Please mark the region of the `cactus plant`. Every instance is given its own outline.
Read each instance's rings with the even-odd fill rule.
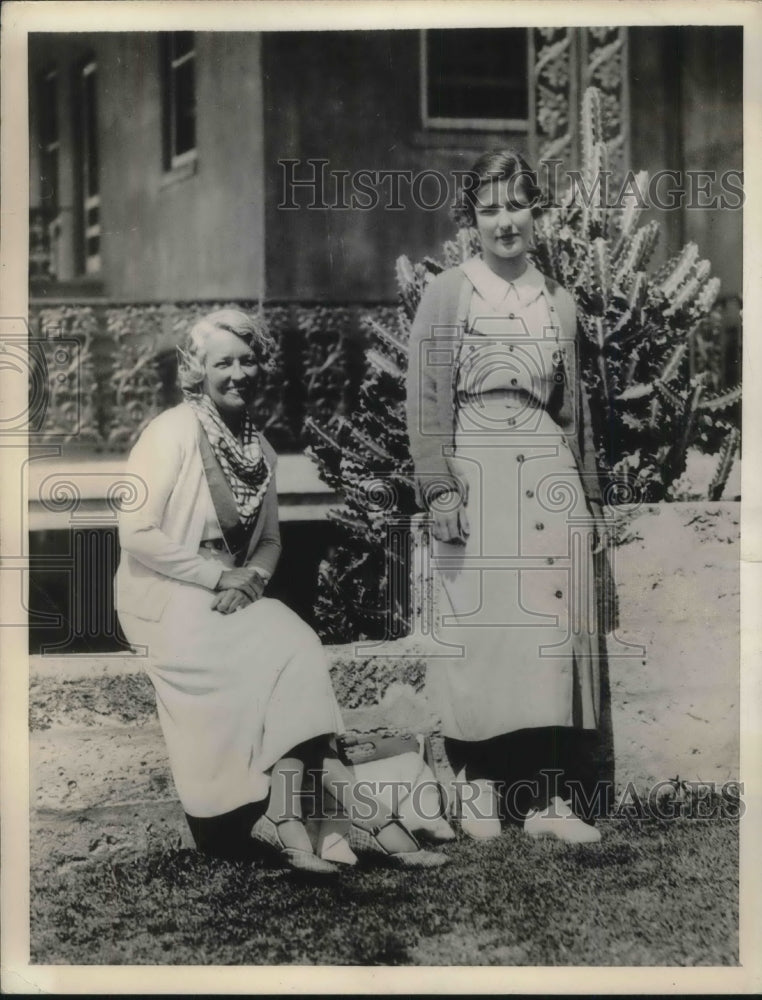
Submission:
[[[631,190],[622,197],[622,208],[609,209],[603,188],[599,198],[582,197],[596,190],[595,177],[607,168],[599,91],[591,87],[584,94],[582,109],[582,185],[575,187],[570,198],[548,208],[537,221],[535,258],[538,268],[564,285],[577,300],[583,375],[597,419],[596,433],[600,471],[613,486],[624,478],[643,500],[666,499],[671,482],[684,473],[688,448],[695,440],[711,436],[734,441],[732,411],[740,399],[740,386],[723,393],[711,392],[708,373],[689,374],[689,345],[698,327],[708,317],[719,291],[719,279],[710,275],[710,262],[700,259],[698,247],[690,242],[652,275],[646,271],[660,234],[657,221],[638,225],[644,204],[635,192],[647,189],[647,173],[636,174]]]

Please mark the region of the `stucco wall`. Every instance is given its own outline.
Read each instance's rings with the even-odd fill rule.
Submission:
[[[256,298],[263,293],[264,253],[262,86],[259,35],[219,32],[196,34],[197,138],[198,159],[195,173],[184,177],[163,172],[158,38],[156,34],[130,33],[37,36],[30,45],[30,77],[48,67],[57,66],[62,84],[59,111],[61,134],[61,161],[67,172],[62,177],[62,201],[71,207],[74,195],[69,177],[73,161],[72,133],[73,111],[68,95],[71,77],[86,51],[95,54],[98,67],[98,117],[101,170],[102,266],[105,294],[121,299]],[[33,176],[39,175],[34,147],[35,119],[32,115]],[[37,181],[32,187],[32,205],[37,197]]]
[[[508,144],[526,151],[526,134],[424,131],[419,121],[419,32],[387,31],[366,32],[196,33],[198,171],[180,180],[165,177],[161,161],[161,117],[157,35],[145,33],[37,35],[30,44],[30,78],[53,64],[60,70],[61,175],[64,208],[73,211],[72,113],[68,97],[74,67],[88,50],[98,60],[104,291],[109,296],[128,299],[255,298],[265,289],[270,299],[394,300],[394,260],[403,252],[415,259],[438,252],[453,230],[447,206],[429,211],[415,205],[406,184],[401,187],[400,209],[385,208],[387,186],[381,186],[381,205],[373,210],[283,210],[283,172],[277,161],[288,158],[302,161],[298,175],[308,174],[307,158],[328,159],[327,171],[437,170],[449,179],[452,171],[467,169],[481,150]],[[657,26],[629,29],[632,169],[722,170],[742,168],[742,61],[740,29]],[[701,210],[658,212],[663,231],[657,258],[663,258],[694,238],[723,281],[725,295],[741,291],[741,212]],[[36,111],[32,100],[32,205],[39,203],[39,172],[34,145]],[[430,181],[422,192],[434,201],[437,192]],[[333,185],[329,183],[326,201],[333,202]]]
[[[496,133],[441,134],[419,127],[419,33],[408,31],[275,34],[264,36],[267,203],[267,259],[268,295],[278,298],[369,299],[395,297],[393,262],[403,252],[414,258],[439,253],[443,241],[454,234],[447,207],[431,212],[415,206],[403,186],[403,212],[379,206],[376,210],[282,209],[284,169],[277,166],[280,158],[300,159],[299,178],[311,177],[307,158],[327,158],[326,170],[437,170],[449,177],[451,171],[467,169],[481,150],[508,144],[526,152],[527,136]],[[715,170],[742,169],[742,44],[740,28],[657,27],[629,29],[629,73],[631,112],[631,167],[635,170]],[[654,262],[661,263],[689,240],[695,240],[722,279],[724,295],[741,292],[741,212],[728,210],[678,209],[650,212],[663,227]],[[308,204],[308,192],[296,193],[296,203]],[[335,188],[329,183],[325,201],[331,202]]]
[[[714,171],[718,177],[726,170],[743,170],[743,57],[741,28],[683,26],[666,29],[661,27],[629,29],[632,170],[647,169],[652,176],[658,170]],[[713,272],[722,279],[722,295],[742,294],[742,214],[739,210],[694,208],[654,211],[643,217],[659,219],[663,235],[654,257],[656,263],[663,261],[690,239],[698,244],[701,254],[711,260]],[[710,185],[713,193],[721,194],[719,183]]]
[[[415,31],[379,31],[276,34],[263,37],[263,68],[265,77],[267,205],[266,223],[268,296],[275,298],[316,298],[330,300],[396,299],[394,262],[404,252],[416,260],[427,254],[439,255],[443,241],[455,235],[447,205],[431,212],[415,206],[406,185],[401,188],[403,210],[384,208],[388,187],[381,187],[381,204],[375,210],[282,210],[277,207],[282,200],[282,169],[277,166],[278,159],[328,158],[327,171],[437,170],[449,177],[451,170],[467,170],[481,151],[506,143],[506,136],[476,132],[452,136],[419,128],[419,33]],[[421,191],[426,201],[434,204],[439,190],[429,180]],[[510,137],[511,145],[526,150],[526,135]],[[304,192],[296,197],[297,203],[309,203]],[[305,164],[299,176],[310,176]]]

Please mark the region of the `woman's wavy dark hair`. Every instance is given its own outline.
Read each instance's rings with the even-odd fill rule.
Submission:
[[[477,192],[482,185],[489,182],[514,178],[531,206],[533,215],[539,215],[545,206],[543,202],[543,193],[538,183],[536,174],[522,155],[515,150],[506,149],[486,152],[479,157],[468,172],[463,177],[452,212],[453,218],[458,225],[473,227],[476,223],[475,208]]]

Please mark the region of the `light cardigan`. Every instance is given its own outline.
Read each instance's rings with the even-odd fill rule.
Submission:
[[[198,553],[212,499],[199,444],[202,428],[191,407],[183,402],[159,415],[144,429],[129,456],[127,474],[138,477],[142,484],[135,508],[121,511],[119,517],[119,536],[122,553],[115,580],[117,610],[153,621],[160,621],[171,594],[173,579],[214,591],[224,570],[218,561],[205,559]],[[273,474],[258,514],[243,565],[255,564],[271,576],[277,563],[281,548],[278,521],[276,482]],[[273,469],[276,461],[275,453],[267,441],[261,437],[264,454]]]
[[[438,274],[425,289],[411,328],[406,397],[408,435],[414,467],[416,494],[419,505],[426,508],[442,490],[457,490],[467,501],[467,483],[452,470],[448,459],[454,452],[455,418],[455,391],[459,350],[474,287],[462,267],[455,267]],[[548,411],[562,432],[577,465],[588,502],[601,504],[601,494],[592,435],[589,402],[578,377],[576,351],[576,309],[571,295],[554,280],[544,277],[551,317],[560,327],[562,340],[568,345],[557,365],[559,386],[552,393]]]

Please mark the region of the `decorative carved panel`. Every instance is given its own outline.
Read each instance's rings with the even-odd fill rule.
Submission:
[[[580,28],[581,80],[582,89],[592,85],[600,89],[604,121],[604,133],[609,153],[609,166],[615,178],[622,178],[629,165],[630,125],[628,73],[628,40],[626,27],[601,27]]]
[[[569,28],[547,27],[531,29],[532,82],[530,107],[531,115],[532,157],[535,163],[550,159],[560,159],[569,167],[574,157],[574,134],[577,101],[576,88],[577,59],[575,29]]]
[[[563,169],[576,167],[578,157],[577,126],[581,97],[586,87],[595,84],[601,91],[606,124],[611,171],[621,177],[629,160],[629,99],[627,49],[627,27],[601,27],[575,28],[556,27],[536,28],[531,30],[531,154],[535,163],[545,160],[561,159]]]
[[[252,414],[256,424],[265,434],[277,452],[302,450],[297,436],[300,425],[300,403],[293,395],[294,370],[293,355],[298,353],[297,338],[292,317],[292,309],[288,306],[272,305],[265,307],[264,314],[268,329],[275,342],[275,348],[271,361],[271,371],[261,373]],[[296,379],[301,374],[297,365]]]
[[[31,321],[32,337],[29,342],[38,352],[35,360],[42,372],[45,398],[40,414],[41,424],[33,427],[38,440],[82,445],[91,450],[100,450],[104,444],[100,427],[97,400],[96,358],[99,327],[95,309],[74,305],[65,306],[44,309]]]
[[[318,305],[297,308],[298,325],[303,345],[303,370],[305,397],[305,414],[324,426],[333,416],[346,413],[345,395],[347,387],[346,344],[356,333],[356,318],[351,309]]]
[[[107,383],[105,423],[107,445],[110,450],[125,451],[129,449],[142,429],[161,409],[161,381],[159,376],[156,346],[162,331],[162,306],[128,306],[109,310],[106,314],[106,328],[113,346],[110,377]]]
[[[75,303],[30,310],[33,329],[42,346],[37,349],[37,376],[46,395],[35,430],[45,440],[81,445],[89,451],[127,452],[151,418],[182,398],[176,383],[176,349],[196,319],[218,307],[230,306],[249,312],[259,312],[260,304],[248,302],[202,303],[119,304],[106,301],[102,305],[86,306]],[[271,371],[261,371],[252,415],[278,452],[300,452],[306,445],[304,421],[310,415],[322,423],[335,414],[349,411],[355,406],[365,366],[366,323],[369,317],[388,319],[396,310],[382,306],[273,304],[264,307],[265,320],[275,343]]]

